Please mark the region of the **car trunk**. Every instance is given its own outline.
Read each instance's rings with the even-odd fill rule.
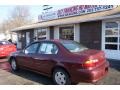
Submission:
[[[105,55],[103,51],[98,50],[94,50],[88,49],[89,50],[85,50],[81,52],[77,52],[74,54],[78,54],[80,57],[84,57],[88,58],[83,60],[85,61],[81,61],[83,62],[83,64],[88,61],[90,61],[88,63],[91,61],[89,60],[94,61],[91,63],[94,63],[94,67],[91,68],[93,68],[99,66],[104,63],[106,59],[105,60]]]
[[[0,48],[4,49],[1,51],[8,53],[17,51],[16,50],[16,46],[12,44],[10,45],[0,45]]]

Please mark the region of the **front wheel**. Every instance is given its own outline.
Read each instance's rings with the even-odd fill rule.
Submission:
[[[65,70],[61,69],[55,69],[53,73],[53,80],[55,84],[60,85],[70,85],[71,83],[70,78],[68,74]]]
[[[13,58],[11,58],[10,62],[12,70],[15,71],[19,70],[18,69],[18,67],[15,59]]]

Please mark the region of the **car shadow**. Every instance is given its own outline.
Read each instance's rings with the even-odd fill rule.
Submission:
[[[116,60],[110,59],[107,61],[109,61],[110,67],[119,71],[120,71],[120,60]]]
[[[26,70],[21,69],[17,72],[12,72],[11,70],[11,73],[19,76],[23,78],[27,79],[31,81],[33,81],[33,84],[35,82],[36,83],[44,85],[53,85],[54,84],[51,78],[44,76],[40,74],[39,74]]]
[[[7,59],[9,57],[5,56],[7,57],[0,57],[0,60]]]

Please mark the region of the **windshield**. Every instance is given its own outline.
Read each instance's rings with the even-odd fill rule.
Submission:
[[[88,49],[88,48],[74,41],[63,41],[61,42],[63,46],[69,50],[71,52],[80,52],[85,50]]]

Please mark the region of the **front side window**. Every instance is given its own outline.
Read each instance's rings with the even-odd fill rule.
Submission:
[[[84,46],[74,41],[63,41],[61,42],[63,46],[71,52],[80,52],[86,50],[87,49],[89,49]]]
[[[31,45],[25,49],[25,53],[27,54],[31,54],[36,53],[37,48],[39,44],[40,43],[35,43]]]
[[[57,54],[58,50],[57,46],[55,44],[49,43],[42,43],[39,49],[38,53],[43,54]]]

